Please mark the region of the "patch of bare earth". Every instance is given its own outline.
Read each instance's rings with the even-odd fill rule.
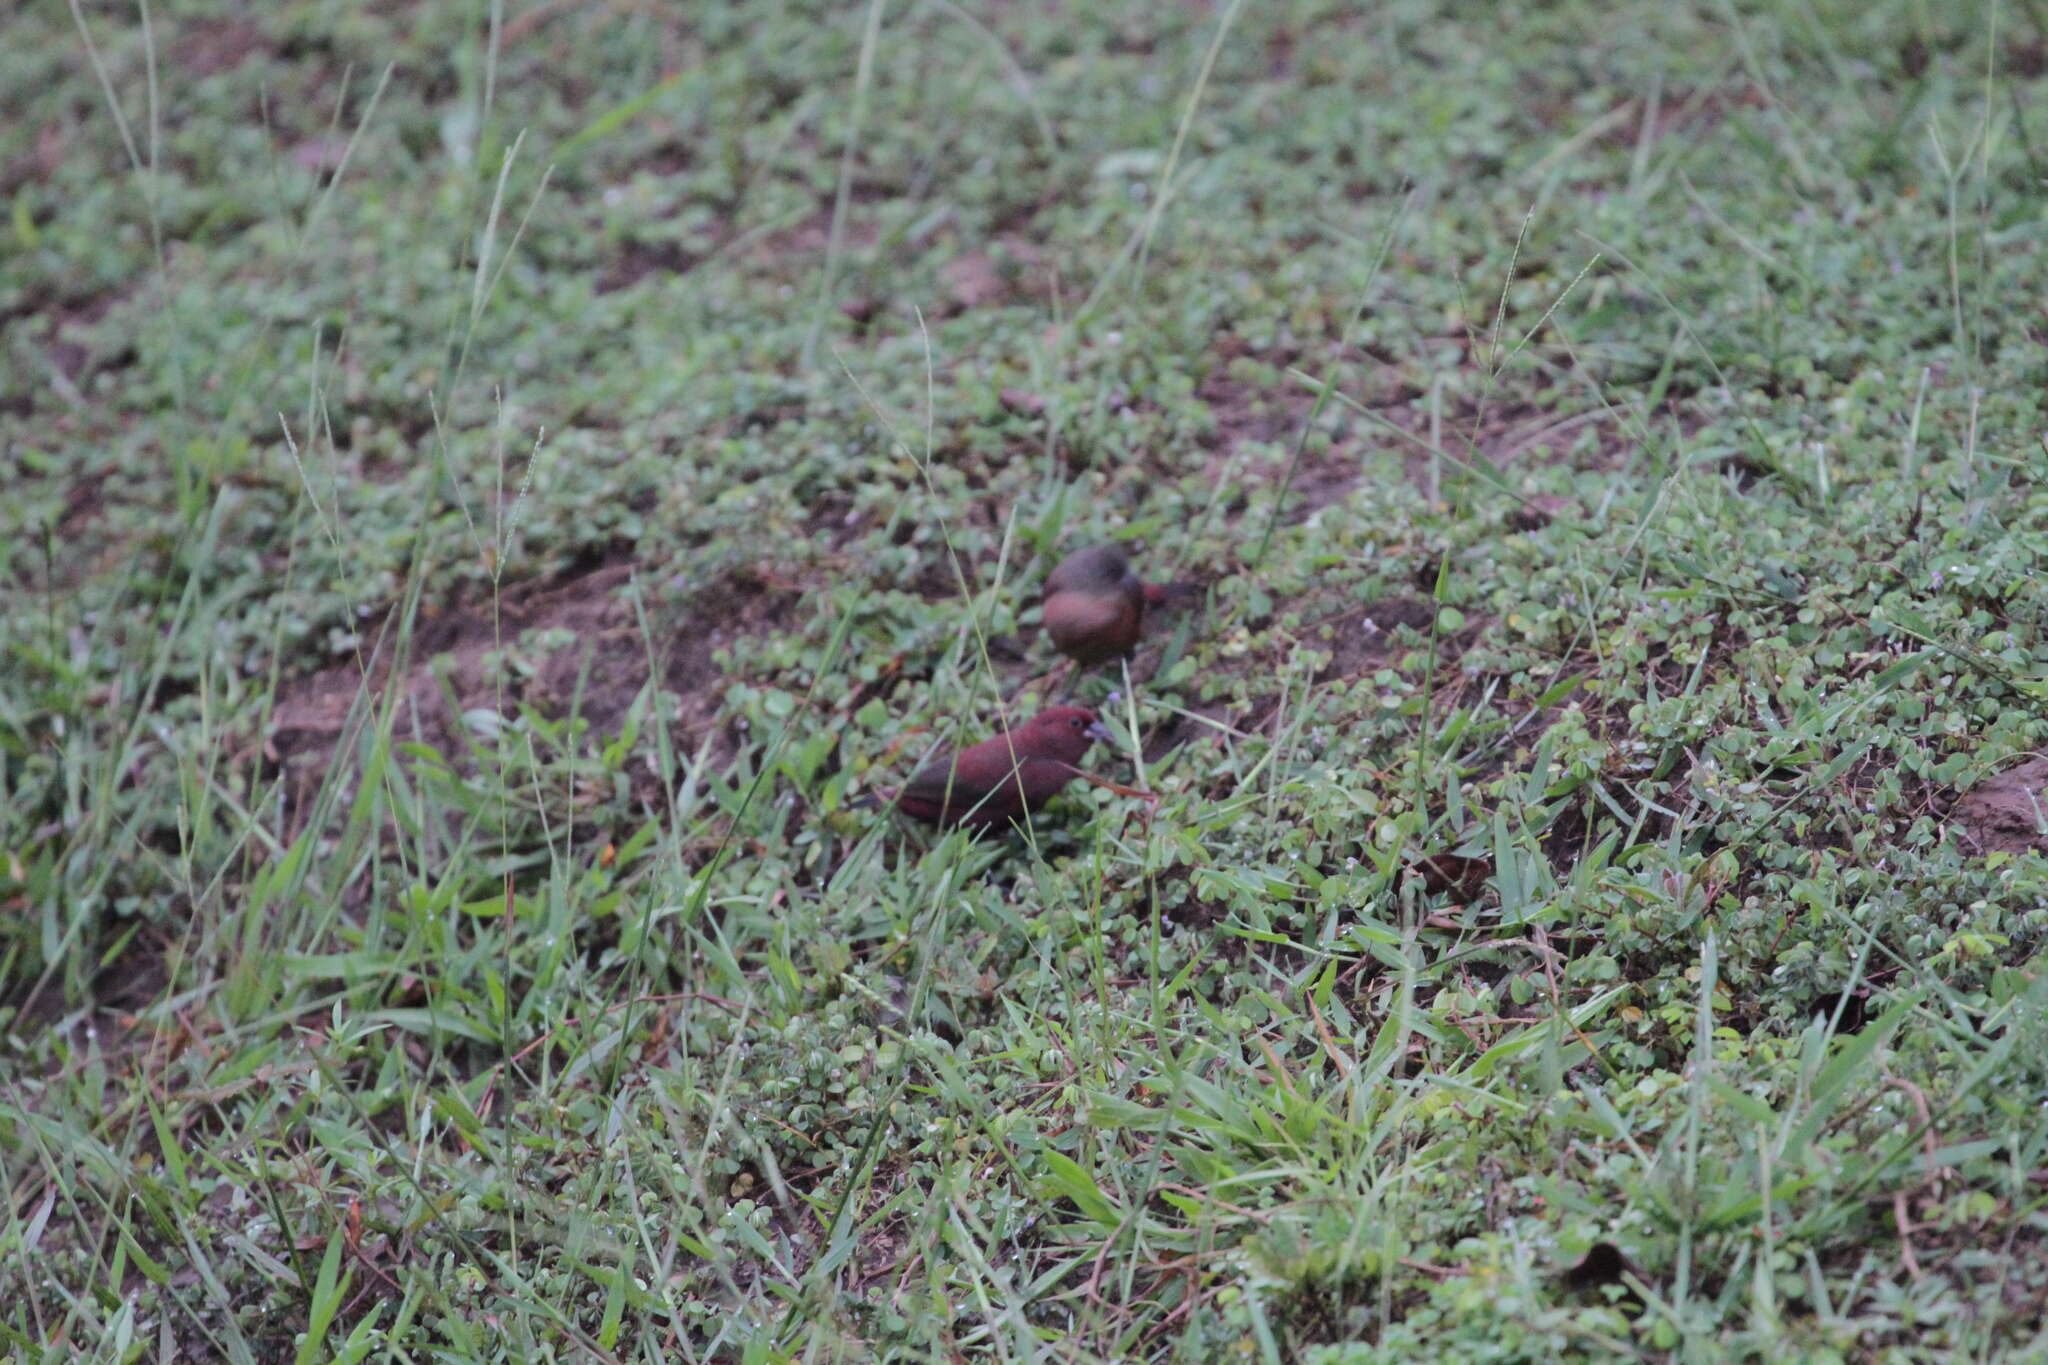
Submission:
[[[1388,451],[1398,456],[1409,481],[1433,495],[1463,474],[1462,466],[1481,460],[1501,470],[1531,463],[1570,462],[1584,468],[1609,470],[1622,468],[1633,448],[1619,413],[1602,408],[1560,414],[1508,394],[1456,398],[1439,406],[1407,384],[1381,384],[1377,392],[1353,394],[1366,405],[1366,415],[1354,415],[1347,405],[1326,404],[1320,421],[1339,424],[1328,440],[1303,447],[1288,487],[1282,520],[1295,524],[1349,497],[1367,478],[1369,461]],[[1253,383],[1232,373],[1229,361],[1247,353],[1242,339],[1226,335],[1217,344],[1218,360],[1196,389],[1214,424],[1205,442],[1208,476],[1217,484],[1286,480],[1304,424],[1315,409],[1314,395],[1305,385]],[[1523,508],[1517,517],[1519,529],[1535,529],[1563,511],[1563,501],[1552,498]],[[1280,457],[1247,461],[1246,444],[1278,447]],[[1293,361],[1284,355],[1264,358],[1284,371]],[[1240,498],[1225,510],[1233,516],[1243,511]]]
[[[1652,98],[1625,98],[1603,113],[1589,117],[1581,114],[1573,97],[1562,94],[1536,96],[1530,101],[1529,110],[1543,125],[1561,134],[1580,135],[1591,129],[1599,145],[1627,151],[1644,142],[1655,145],[1681,132],[1697,140],[1744,111],[1757,112],[1769,108],[1769,98],[1753,86],[1745,84],[1662,91]]]
[[[1278,385],[1254,384],[1230,373],[1227,364],[1218,364],[1204,379],[1195,392],[1208,408],[1213,428],[1203,443],[1209,455],[1206,473],[1218,487],[1255,482],[1286,486],[1281,521],[1294,525],[1349,497],[1365,479],[1367,450],[1344,408],[1326,404],[1321,420],[1341,423],[1327,443],[1302,444],[1302,431],[1316,405],[1313,393],[1290,380]],[[1280,456],[1251,462],[1246,445],[1265,445],[1277,448]],[[1244,500],[1238,496],[1224,509],[1232,518],[1244,511]],[[1226,357],[1243,352],[1225,347]]]
[[[604,294],[628,288],[651,276],[685,274],[709,253],[691,250],[678,242],[631,242],[601,270],[595,285],[595,293]]]
[[[260,25],[245,17],[195,20],[181,25],[170,46],[171,64],[174,69],[190,77],[204,78],[234,70],[253,56],[269,49],[269,40]]]
[[[1332,658],[1315,676],[1319,683],[1339,682],[1365,676],[1383,667],[1396,651],[1395,633],[1404,627],[1426,635],[1438,609],[1430,601],[1417,597],[1396,597],[1355,608],[1345,608],[1323,622],[1334,626],[1328,645]]]
[[[1245,443],[1291,442],[1314,406],[1312,397],[1295,383],[1254,383],[1233,372],[1233,362],[1254,352],[1245,339],[1234,333],[1224,333],[1214,343],[1210,367],[1197,386],[1194,395],[1206,405],[1212,425],[1202,443],[1211,456],[1206,472],[1215,481],[1227,476]],[[1299,355],[1291,348],[1257,357],[1282,373]]]
[[[1306,611],[1301,625],[1275,642],[1275,648],[1250,652],[1231,660],[1212,660],[1210,674],[1272,679],[1286,670],[1288,658],[1310,650],[1330,655],[1311,679],[1319,687],[1341,686],[1387,666],[1410,644],[1399,635],[1403,628],[1426,637],[1437,608],[1423,597],[1394,596],[1371,603],[1352,603],[1331,608],[1328,598]],[[1196,703],[1146,737],[1144,752],[1147,762],[1157,761],[1182,744],[1232,733],[1249,736],[1269,729],[1280,711],[1282,692],[1265,692],[1242,704]],[[1436,642],[1444,657],[1453,659],[1467,649],[1487,623],[1475,620],[1460,631]],[[1465,675],[1452,668],[1442,674],[1445,687],[1461,687]]]
[[[684,275],[714,257],[728,258],[786,275],[794,262],[803,262],[806,269],[832,251],[832,207],[828,199],[815,213],[787,226],[722,223],[712,230],[698,233],[688,241],[647,236],[625,242],[599,274],[595,288],[600,295],[628,288],[656,275]],[[877,224],[866,215],[850,215],[841,225],[838,249],[845,254],[871,251],[881,238]],[[873,300],[854,299],[841,308],[858,323],[864,324],[875,310]],[[679,167],[658,155],[638,168],[659,175],[674,175]]]
[[[53,122],[40,127],[32,147],[0,166],[0,194],[11,195],[27,184],[40,184],[49,180],[63,163],[70,145],[70,134],[64,124]]]
[[[1961,796],[1950,812],[1950,823],[1967,851],[1989,854],[1994,852],[2019,853],[2029,851],[2048,853],[2048,758],[2035,758],[1987,777]]]
[[[394,739],[423,742],[454,762],[466,749],[464,714],[479,709],[515,716],[523,704],[553,718],[575,713],[599,736],[615,734],[650,678],[649,654],[632,601],[621,592],[634,575],[631,561],[614,560],[599,567],[509,587],[497,602],[464,603],[420,620],[394,680],[390,645],[377,650],[366,673],[354,660],[289,682],[280,687],[266,753],[284,769],[295,811],[316,794],[326,774],[391,687],[400,693]],[[662,713],[689,752],[712,734],[714,758],[731,754],[736,742],[716,731],[724,686],[715,654],[743,637],[787,625],[799,600],[796,592],[744,571],[728,575],[678,608],[648,611],[658,685],[675,699]]]
[[[986,247],[965,251],[942,265],[937,273],[944,292],[944,311],[949,314],[1005,305],[1048,306],[1056,286],[1056,277],[1040,248],[1022,236],[1010,235],[997,238]]]
[[[1618,415],[1602,408],[1562,414],[1509,398],[1476,401],[1463,398],[1438,410],[1420,396],[1375,409],[1380,417],[1397,431],[1387,433],[1400,452],[1406,477],[1417,487],[1433,493],[1465,473],[1461,465],[1480,459],[1505,472],[1521,465],[1569,462],[1582,467],[1612,470],[1622,466],[1634,445],[1621,429]],[[1582,456],[1578,450],[1591,431],[1590,451]]]
[[[0,312],[0,331],[10,332],[16,320],[44,319],[41,364],[26,366],[0,407],[11,415],[25,417],[38,410],[75,413],[87,407],[82,389],[98,371],[124,368],[137,358],[132,338],[118,328],[115,335],[102,335],[98,325],[130,292],[129,284],[95,293],[59,293],[35,290]]]

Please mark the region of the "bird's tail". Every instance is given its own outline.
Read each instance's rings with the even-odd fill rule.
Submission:
[[[1182,581],[1170,583],[1144,583],[1144,595],[1148,607],[1176,606],[1198,599],[1204,592],[1207,585],[1199,582]]]

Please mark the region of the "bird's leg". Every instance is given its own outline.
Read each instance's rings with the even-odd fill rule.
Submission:
[[[1128,786],[1079,769],[1074,769],[1075,774],[1087,783],[1110,791],[1118,795],[1138,799],[1146,802],[1148,806],[1155,807],[1162,798],[1161,793]]]

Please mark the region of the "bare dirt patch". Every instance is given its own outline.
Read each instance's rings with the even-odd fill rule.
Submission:
[[[938,272],[949,313],[1010,304],[1043,305],[1050,297],[1056,281],[1040,249],[1030,241],[1016,236],[998,238],[989,248],[966,251],[945,263]]]
[[[727,222],[686,242],[675,240],[638,240],[625,243],[601,270],[594,290],[601,294],[628,288],[656,274],[683,275],[714,257],[726,256],[782,276],[789,272],[794,261],[808,264],[831,250],[832,205],[828,198],[813,214],[785,227],[742,227]],[[878,225],[868,218],[850,215],[842,225],[839,245],[842,252],[868,252],[881,240]],[[879,307],[872,299],[856,298],[841,306],[859,326],[869,322]]]
[[[703,258],[703,254],[692,252],[675,242],[631,243],[604,267],[594,287],[597,294],[609,293],[630,287],[653,275],[661,274],[678,275],[686,273]]]
[[[790,257],[813,257],[825,255],[831,247],[832,199],[822,200],[816,213],[792,225],[764,230],[750,229],[733,238],[732,249],[756,262],[779,270]],[[880,240],[878,226],[870,219],[850,212],[841,226],[841,250],[869,250]]]
[[[1410,439],[1389,435],[1398,444],[1406,475],[1415,486],[1428,489],[1433,474],[1439,485],[1462,475],[1458,461],[1471,462],[1475,456],[1502,470],[1530,463],[1565,463],[1610,470],[1621,467],[1632,447],[1613,414],[1598,408],[1562,414],[1510,399],[1462,400],[1435,412],[1424,397],[1376,408],[1380,416]],[[1578,449],[1588,428],[1594,432],[1592,452],[1581,459]]]
[[[1395,651],[1395,632],[1404,627],[1426,634],[1437,613],[1434,604],[1421,598],[1390,598],[1342,613],[1332,637],[1330,662],[1317,673],[1317,682],[1334,682],[1359,677],[1382,667]]]
[[[1412,645],[1398,636],[1402,627],[1426,636],[1438,610],[1427,598],[1394,596],[1371,603],[1349,603],[1329,608],[1332,598],[1320,599],[1298,627],[1273,646],[1210,665],[1211,674],[1269,678],[1282,673],[1287,658],[1306,650],[1330,654],[1311,680],[1320,688],[1339,685],[1375,672]],[[1155,763],[1180,745],[1229,733],[1251,735],[1267,729],[1277,713],[1283,696],[1278,692],[1264,692],[1240,704],[1192,703],[1145,737],[1144,756]],[[1488,623],[1476,619],[1454,635],[1438,639],[1438,650],[1452,659],[1469,647]]]
[[[634,564],[622,557],[585,570],[509,587],[497,602],[464,603],[421,621],[403,658],[403,676],[393,682],[390,647],[377,651],[367,674],[353,660],[292,681],[280,688],[266,751],[288,772],[294,798],[311,796],[346,737],[351,714],[366,686],[375,702],[393,685],[400,690],[396,738],[424,742],[453,761],[466,749],[463,714],[480,709],[513,716],[523,704],[553,718],[575,713],[598,736],[615,734],[649,679],[648,651],[632,602],[620,591],[632,579]],[[724,701],[716,653],[745,636],[788,624],[799,598],[795,592],[743,571],[727,575],[678,608],[648,609],[660,686],[676,698],[668,719],[692,750],[713,729]],[[714,755],[731,752],[732,740],[714,743]]]
[[[2029,851],[2048,853],[2048,758],[2035,758],[1990,776],[1962,796],[1950,812],[1950,821],[1968,851],[2019,853]]]
[[[62,513],[55,528],[55,536],[68,544],[83,535],[102,516],[106,505],[105,490],[112,471],[101,470],[83,473],[66,489]]]
[[[8,408],[23,416],[45,404],[54,391],[69,409],[82,404],[77,386],[99,370],[122,368],[134,362],[136,354],[132,338],[125,335],[99,336],[94,329],[131,293],[134,281],[95,293],[31,289],[13,304],[0,309],[0,328],[6,328],[18,320],[43,318],[43,365],[30,367],[14,384],[19,390]]]
[[[0,194],[11,195],[26,184],[47,182],[63,163],[70,143],[70,135],[64,125],[52,122],[41,127],[31,149],[15,157],[0,168]]]
[[[258,24],[245,18],[195,20],[183,26],[170,48],[173,67],[188,75],[203,78],[230,71],[269,47],[267,35]]]
[[[1355,444],[1335,446],[1321,453],[1304,451],[1288,490],[1288,496],[1293,505],[1284,518],[1291,522],[1303,521],[1317,512],[1347,499],[1363,481],[1365,472],[1360,452]]]
[[[1590,469],[1614,470],[1624,466],[1635,445],[1622,429],[1621,415],[1599,407],[1573,412],[1554,412],[1507,393],[1449,399],[1439,406],[1408,384],[1394,383],[1360,396],[1371,415],[1360,416],[1337,404],[1326,405],[1319,422],[1337,424],[1329,439],[1304,446],[1288,488],[1283,520],[1293,524],[1349,497],[1365,481],[1378,454],[1393,453],[1413,485],[1433,493],[1462,475],[1461,465],[1482,460],[1502,470],[1531,463],[1568,463]],[[1247,353],[1241,340],[1226,335],[1218,344],[1219,360],[1195,390],[1208,409],[1214,427],[1203,443],[1210,455],[1206,473],[1219,484],[1236,469],[1241,447],[1248,442],[1278,446],[1290,461],[1315,404],[1311,390],[1293,383],[1253,383],[1231,372],[1229,361]],[[1276,481],[1287,476],[1287,461],[1262,467],[1258,476]],[[1530,514],[1531,529],[1562,509],[1553,505]],[[1297,359],[1284,354],[1262,358],[1284,370]]]
[[[1284,446],[1290,461],[1315,401],[1307,391],[1291,384],[1275,388],[1254,384],[1231,375],[1226,365],[1217,365],[1196,389],[1196,396],[1206,404],[1214,427],[1203,443],[1211,455],[1207,474],[1220,485],[1246,443]],[[1340,440],[1316,451],[1304,448],[1287,489],[1288,506],[1283,513],[1283,520],[1295,524],[1349,496],[1363,480],[1365,471],[1357,444]],[[1287,476],[1284,462],[1267,475],[1276,483]]]
[[[1578,112],[1574,92],[1539,95],[1531,100],[1528,111],[1544,126],[1567,136],[1595,128],[1594,140],[1600,145],[1617,150],[1631,150],[1646,138],[1653,146],[1682,133],[1699,139],[1742,111],[1758,111],[1769,108],[1769,100],[1760,90],[1746,84],[1690,89],[1676,88],[1663,91],[1654,101],[1633,96],[1619,101],[1602,114],[1587,119]]]
[[[1214,426],[1206,444],[1219,453],[1228,456],[1244,441],[1277,442],[1294,435],[1314,404],[1305,391],[1291,386],[1277,389],[1249,382],[1231,375],[1226,364],[1217,364],[1196,388],[1196,396],[1207,406]]]
[[[137,551],[132,520],[117,515],[131,504],[123,497],[124,481],[108,460],[91,467],[74,467],[47,473],[33,472],[20,462],[0,463],[0,478],[10,479],[9,489],[26,505],[44,504],[43,516],[18,524],[25,551],[16,556],[12,586],[40,593],[63,592],[76,588]],[[47,429],[75,439],[116,441],[121,428],[71,419],[71,414],[59,413],[48,419]],[[144,548],[145,562],[156,562],[154,547]],[[58,497],[54,507],[43,501],[53,494]]]

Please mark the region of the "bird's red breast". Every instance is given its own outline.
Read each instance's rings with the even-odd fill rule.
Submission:
[[[1046,579],[1043,611],[1044,627],[1058,650],[1086,667],[1128,655],[1140,637],[1149,592],[1119,548],[1100,544],[1073,552]]]

